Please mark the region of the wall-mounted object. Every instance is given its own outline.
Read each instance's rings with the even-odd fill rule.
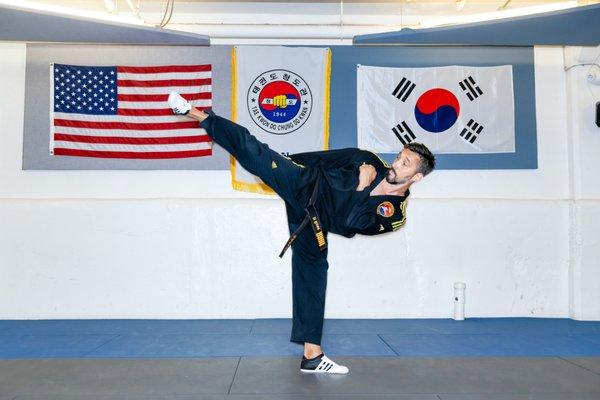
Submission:
[[[596,65],[593,65],[589,70],[587,74],[587,81],[592,84],[596,85],[600,85],[600,66]]]

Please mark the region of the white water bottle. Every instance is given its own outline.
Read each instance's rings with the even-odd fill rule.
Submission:
[[[464,310],[465,304],[465,290],[466,284],[462,282],[454,282],[454,320],[464,320],[465,308]]]

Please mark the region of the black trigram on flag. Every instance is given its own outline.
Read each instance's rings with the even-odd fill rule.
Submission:
[[[405,102],[416,86],[416,84],[407,79],[408,78],[403,77],[394,90],[392,94],[398,99]]]
[[[484,93],[476,83],[472,76],[467,76],[469,77],[459,82],[460,87],[465,93],[470,101],[474,100],[478,97]]]
[[[412,141],[417,138],[404,120],[401,123],[392,128],[392,130],[395,135],[401,142],[404,145]]]
[[[472,119],[470,119],[465,128],[461,131],[460,136],[471,143],[472,143],[477,139],[479,135],[482,131],[484,129],[482,125],[479,124]]]

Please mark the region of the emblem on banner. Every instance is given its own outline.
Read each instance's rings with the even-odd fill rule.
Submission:
[[[253,81],[248,90],[247,99],[248,110],[252,119],[260,128],[269,133],[279,135],[288,134],[300,128],[309,118],[312,108],[312,94],[308,85],[300,76],[288,70],[277,69],[264,72]]]

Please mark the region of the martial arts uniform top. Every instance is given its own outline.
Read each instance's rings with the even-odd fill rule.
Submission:
[[[352,237],[356,234],[375,235],[397,230],[406,223],[406,200],[411,192],[407,189],[404,196],[392,195],[378,195],[370,196],[370,193],[385,176],[391,165],[380,158],[376,154],[369,151],[356,148],[346,148],[342,149],[291,154],[289,156],[293,161],[308,167],[314,167],[321,175],[318,199],[316,205],[324,230],[347,237]],[[376,177],[369,186],[361,191],[356,191],[359,181],[359,166],[364,163],[372,165],[376,170]]]

